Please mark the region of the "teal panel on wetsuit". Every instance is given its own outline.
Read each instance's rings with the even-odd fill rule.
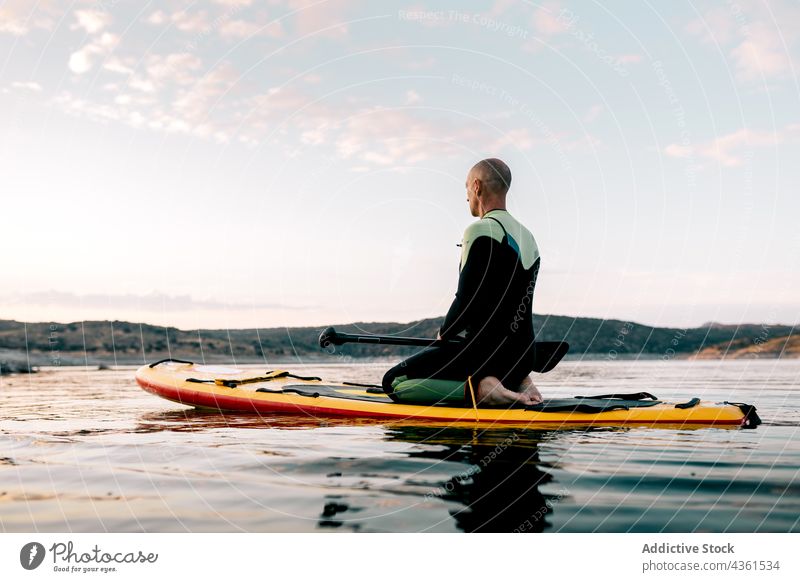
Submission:
[[[455,402],[464,403],[465,382],[454,380],[430,379],[409,379],[405,376],[399,376],[392,381],[392,392],[391,396],[396,402],[423,404],[434,404],[444,402]]]

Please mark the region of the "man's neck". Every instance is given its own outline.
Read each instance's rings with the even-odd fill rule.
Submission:
[[[506,206],[496,206],[494,207],[484,211],[481,216],[482,219],[487,213],[499,210],[503,211],[507,211],[505,207]]]

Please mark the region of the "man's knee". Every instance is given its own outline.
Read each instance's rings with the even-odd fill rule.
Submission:
[[[396,379],[401,376],[406,375],[406,362],[404,361],[389,369],[384,375],[381,384],[385,393],[390,396],[393,400],[395,399],[394,392],[394,384]]]
[[[395,368],[391,368],[391,369],[387,371],[384,375],[381,383],[384,390],[387,394],[391,392],[391,388],[394,378],[396,377]]]

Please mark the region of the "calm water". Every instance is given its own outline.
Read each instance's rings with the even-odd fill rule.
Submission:
[[[196,412],[143,393],[133,379],[133,370],[93,371],[62,369],[0,379],[0,531],[421,531],[718,532],[800,531],[799,360],[735,362],[568,362],[539,380],[544,396],[647,390],[665,399],[737,400],[756,404],[765,423],[755,430],[725,429],[672,430],[643,428],[543,431],[512,429],[478,430],[287,417],[227,416]],[[328,379],[375,381],[387,366],[371,365],[297,367]]]

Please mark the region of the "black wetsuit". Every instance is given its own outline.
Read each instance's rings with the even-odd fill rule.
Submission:
[[[393,381],[405,378],[432,378],[464,381],[472,375],[474,385],[486,376],[497,376],[506,387],[516,388],[532,370],[534,334],[532,316],[532,300],[540,263],[539,251],[533,236],[505,210],[492,210],[468,228],[463,238],[458,290],[440,331],[444,339],[454,338],[463,331],[466,342],[462,345],[427,349],[405,360],[387,372],[383,380],[383,388],[391,395]]]

